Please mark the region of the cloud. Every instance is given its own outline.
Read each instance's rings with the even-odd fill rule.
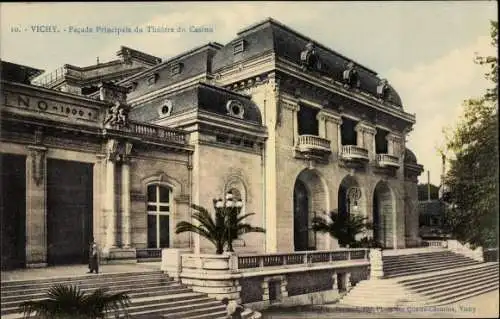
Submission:
[[[388,78],[402,97],[406,111],[416,114],[416,124],[407,144],[415,152],[420,163],[424,165],[426,170],[430,170],[431,182],[435,184],[439,184],[441,169],[441,159],[436,148],[444,145],[445,139],[442,133],[443,128],[455,126],[462,111],[462,103],[465,99],[481,96],[490,84],[483,76],[486,70],[473,62],[475,53],[482,55],[495,53],[490,44],[491,39],[487,36],[480,36],[472,43],[461,48],[457,48],[426,64],[420,64],[408,69],[393,69],[389,71]],[[425,182],[426,174],[422,174],[420,181]]]

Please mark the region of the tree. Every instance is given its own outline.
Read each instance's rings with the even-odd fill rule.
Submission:
[[[338,213],[337,209],[323,214],[323,216],[315,216],[312,221],[312,229],[317,232],[326,233],[337,239],[341,247],[356,245],[356,235],[361,233],[367,229],[371,228],[370,224],[366,222],[367,218],[356,214]]]
[[[190,207],[197,211],[191,217],[198,222],[198,224],[194,224],[184,221],[179,222],[176,227],[176,233],[191,232],[198,234],[213,243],[216,248],[216,254],[222,254],[225,245],[232,246],[230,243],[245,233],[256,232],[265,233],[264,229],[260,227],[256,227],[242,221],[250,216],[254,215],[254,213],[243,214],[240,208],[235,215],[231,215],[230,209],[216,209],[215,218],[214,219],[208,210],[201,206],[194,204]]]
[[[450,168],[445,177],[445,183],[448,193],[444,195],[447,205],[445,220],[445,228],[452,236],[463,243],[467,242],[474,246],[498,246],[498,234],[497,230],[498,220],[498,96],[498,79],[497,56],[482,57],[477,55],[475,62],[480,65],[488,67],[486,78],[492,81],[493,88],[488,88],[483,97],[467,99],[464,103],[464,111],[461,119],[451,136],[447,136],[446,151],[454,155],[450,161]],[[491,27],[492,45],[497,49],[498,23],[491,21]]]
[[[106,289],[99,288],[91,293],[82,292],[77,286],[66,286],[61,284],[57,284],[50,287],[47,293],[48,298],[40,300],[32,300],[24,302],[20,305],[18,311],[24,315],[24,318],[30,318],[33,313],[36,318],[53,319],[65,318],[88,319],[105,318],[106,315],[111,314],[119,315],[122,311],[126,315],[126,310],[130,303],[130,299],[126,292],[112,293],[108,293]]]

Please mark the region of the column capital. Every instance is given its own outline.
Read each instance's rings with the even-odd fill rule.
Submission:
[[[356,124],[355,129],[358,132],[367,132],[367,133],[375,135],[376,133],[376,129],[373,125],[369,123],[364,121],[361,121]]]
[[[318,116],[321,116],[325,118],[325,120],[333,122],[339,125],[342,124],[342,119],[340,114],[334,111],[326,109],[323,109],[318,112]]]
[[[403,136],[402,135],[395,132],[389,132],[386,137],[387,142],[388,141],[401,142],[403,140]]]
[[[118,147],[119,143],[117,140],[111,139],[107,141],[106,146],[106,159],[109,161],[115,162],[118,158]]]
[[[279,102],[282,106],[284,108],[291,111],[298,112],[300,109],[300,107],[297,100],[293,99],[285,98],[281,98]]]
[[[32,172],[31,174],[34,181],[37,186],[41,186],[40,185],[44,179],[45,173],[45,165],[47,148],[42,146],[36,146],[30,145],[26,147],[29,151],[32,161]]]

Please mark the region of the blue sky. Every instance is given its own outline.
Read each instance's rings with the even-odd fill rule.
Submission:
[[[495,1],[481,1],[347,2],[204,2],[147,3],[1,3],[0,55],[2,59],[43,69],[49,72],[66,63],[83,66],[95,63],[97,57],[103,62],[114,59],[120,45],[126,45],[165,58],[210,41],[225,43],[235,37],[238,30],[266,18],[271,17],[374,70],[387,79],[400,94],[406,111],[416,114],[417,123],[408,138],[408,146],[415,152],[420,163],[431,172],[431,182],[438,184],[441,170],[440,157],[435,148],[443,144],[442,128],[453,126],[462,110],[461,104],[464,99],[482,94],[488,84],[483,75],[485,70],[473,63],[474,53],[493,53],[489,36],[489,20],[496,20],[497,5]],[[116,27],[158,25],[173,27],[207,26],[213,28],[213,32],[159,33],[125,34],[121,35],[88,33],[30,33],[30,26],[38,24],[55,25],[62,29],[72,26],[79,27],[112,26]],[[21,26],[29,31],[19,33],[11,32],[12,26]],[[427,174],[423,173],[419,180],[425,182]]]

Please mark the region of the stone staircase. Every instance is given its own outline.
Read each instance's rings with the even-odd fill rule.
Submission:
[[[337,304],[341,307],[384,307],[435,306],[450,304],[491,291],[499,289],[499,266],[498,262],[481,263],[449,251],[439,251],[383,257],[384,272],[385,278],[361,281],[346,294]]]
[[[384,277],[389,278],[405,276],[442,270],[459,267],[479,264],[479,262],[467,257],[452,252],[444,249],[430,252],[424,252],[415,254],[411,254],[387,256],[382,256],[383,263]]]
[[[74,277],[66,277],[21,281],[7,281],[1,283],[1,318],[7,319],[22,318],[22,314],[17,313],[17,308],[20,303],[26,300],[39,300],[45,298],[47,289],[52,285],[58,283],[78,286],[84,291],[91,291],[95,289],[107,287],[113,292],[128,291],[131,301],[128,311],[131,318],[159,318],[172,319],[176,318],[189,319],[208,319],[225,317],[225,307],[220,302],[202,293],[194,292],[189,288],[171,279],[160,271],[144,271],[142,272],[130,272],[124,273],[89,275]]]

